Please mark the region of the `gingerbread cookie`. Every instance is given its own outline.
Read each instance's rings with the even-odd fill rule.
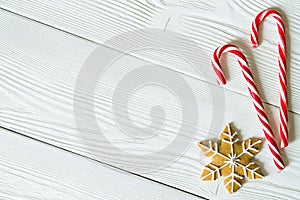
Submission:
[[[205,156],[212,158],[212,162],[206,165],[201,175],[201,179],[205,181],[210,181],[215,180],[222,176],[224,184],[228,192],[231,194],[237,191],[241,187],[243,178],[247,177],[250,179],[262,179],[263,175],[258,165],[250,160],[258,153],[261,146],[262,141],[258,139],[248,139],[240,143],[237,132],[228,124],[225,128],[220,137],[221,141],[220,143],[214,143],[211,141],[203,141],[198,143],[198,145],[203,152]]]

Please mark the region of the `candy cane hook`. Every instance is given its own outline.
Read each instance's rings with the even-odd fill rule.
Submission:
[[[278,59],[279,69],[280,91],[280,129],[281,147],[284,148],[288,145],[288,113],[287,109],[288,99],[287,95],[286,76],[286,48],[285,29],[284,22],[281,16],[277,11],[271,10],[264,10],[258,14],[252,24],[251,39],[254,49],[259,45],[258,36],[259,29],[260,25],[265,18],[269,16],[275,19],[277,26],[279,38],[278,45],[279,56]]]
[[[213,55],[212,61],[212,65],[214,70],[217,75],[219,83],[226,84],[226,80],[221,67],[220,60],[222,54],[228,52],[234,54],[237,59],[240,66],[241,66],[243,75],[246,80],[248,89],[250,94],[259,119],[263,127],[263,131],[265,136],[267,140],[268,146],[271,152],[273,160],[278,170],[280,171],[284,168],[284,164],[281,156],[279,150],[278,146],[274,138],[274,135],[270,126],[268,118],[264,109],[264,107],[256,86],[254,82],[252,72],[251,72],[246,58],[241,52],[238,47],[233,45],[229,44],[223,46],[216,49]]]

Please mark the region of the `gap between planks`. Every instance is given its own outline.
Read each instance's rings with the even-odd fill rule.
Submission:
[[[59,28],[48,23],[42,22],[41,20],[37,20],[31,17],[29,17],[20,13],[10,10],[6,8],[0,8],[1,9],[29,20],[54,29],[65,33],[92,43],[97,45],[101,45],[106,47],[123,53],[120,49],[116,48],[113,46],[109,46],[105,44],[101,44],[95,40],[87,37],[82,36],[82,35],[71,32],[61,28]],[[154,63],[171,70],[180,74],[200,80],[206,83],[218,86],[218,85],[215,80],[215,82],[208,81],[204,79],[195,75],[187,73],[183,71],[180,71],[174,68],[171,68],[167,66],[163,63],[158,63],[152,60],[153,59],[148,59],[143,56],[140,56],[136,54],[131,54],[131,53],[127,55],[129,55],[135,58],[141,59],[141,60]],[[249,93],[244,93],[240,91],[235,90],[233,87],[227,87],[224,89],[250,98],[252,98],[247,94]],[[262,99],[262,103],[273,106],[277,108],[280,106]],[[290,113],[296,114],[300,115],[300,110],[299,112],[288,109],[289,114]],[[170,18],[169,16],[166,23],[169,23]],[[245,86],[246,88],[246,84],[244,84]]]
[[[20,198],[25,199],[25,194],[28,199],[42,198],[51,197],[57,199],[67,198],[68,195],[71,194],[68,198],[85,199],[113,199],[117,200],[126,198],[131,199],[156,199],[160,198],[165,199],[169,198],[181,200],[182,199],[206,199],[197,195],[188,193],[179,189],[123,170],[98,161],[52,145],[36,139],[8,129],[0,127],[0,136],[2,145],[0,147],[0,159],[4,162],[0,165],[2,178],[10,175],[18,177],[10,177],[9,181],[0,184],[0,191],[3,189],[0,196],[13,199],[20,195]],[[19,182],[14,184],[14,188],[6,183],[15,181],[21,178],[28,184],[19,186]],[[75,168],[66,170],[66,165],[70,165]],[[33,189],[23,192],[24,187]],[[123,187],[126,183],[131,185],[131,187]],[[67,178],[69,172],[72,178]],[[153,191],[162,191],[162,194]],[[46,165],[40,163],[44,163],[47,158]],[[84,177],[91,177],[85,180]],[[38,187],[33,183],[38,183]],[[32,190],[40,191],[37,193]],[[83,183],[79,182],[81,179]],[[62,184],[67,182],[69,184]],[[54,189],[55,191],[50,193]],[[70,193],[67,193],[68,189]],[[64,162],[59,161],[64,160]]]

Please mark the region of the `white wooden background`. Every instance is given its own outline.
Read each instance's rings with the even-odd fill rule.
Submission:
[[[299,39],[300,29],[300,3],[296,0],[285,1],[233,0],[103,0],[0,0],[0,75],[0,127],[0,138],[0,199],[198,199],[202,197],[212,199],[300,199],[300,160],[299,155],[300,137],[300,43]],[[254,16],[260,11],[267,8],[275,8],[283,13],[287,23],[289,68],[288,73],[289,89],[290,145],[283,152],[285,161],[288,165],[284,171],[277,173],[270,159],[270,155],[265,143],[261,152],[256,156],[267,175],[262,181],[246,181],[243,187],[234,195],[228,195],[219,181],[209,183],[200,181],[199,176],[206,162],[195,144],[206,137],[205,133],[210,123],[211,102],[204,93],[206,84],[217,84],[213,82],[207,83],[195,73],[173,58],[153,53],[138,52],[127,56],[123,64],[130,66],[130,63],[157,63],[170,70],[180,74],[192,85],[199,104],[200,122],[194,143],[183,156],[171,165],[155,172],[144,174],[126,171],[126,159],[119,159],[124,166],[122,171],[101,162],[101,152],[96,160],[91,160],[86,146],[82,144],[75,125],[72,110],[72,95],[77,74],[86,58],[97,46],[116,34],[139,28],[152,27],[175,31],[187,35],[203,46],[209,56],[217,46],[230,42],[237,44],[247,51],[259,89],[271,118],[274,129],[278,128],[278,91],[276,34],[274,24],[268,20],[264,24],[262,44],[258,50],[251,50],[249,43],[249,27]],[[233,58],[227,57],[228,66],[226,74],[231,78],[225,89],[226,101],[226,113],[224,123],[232,120],[244,137],[262,137],[261,125],[258,121],[239,68]],[[153,99],[170,95],[166,90],[158,90],[151,99],[147,92],[141,93],[134,103],[135,109],[131,112],[138,124],[144,118],[149,121],[147,108],[151,108]],[[107,94],[96,94],[96,106],[107,111],[100,119],[109,124],[113,121],[108,102],[112,98]],[[116,139],[110,141],[120,148],[128,150],[136,148],[134,141],[124,137],[121,132],[114,132]],[[170,112],[169,116],[175,124],[181,122],[176,113],[181,111],[173,98],[165,98],[171,102],[162,102]],[[158,135],[155,144],[147,144],[141,149],[147,153],[151,148],[159,148],[164,145],[165,137]],[[164,133],[171,139],[174,126]],[[216,137],[221,130],[214,130],[210,137]]]

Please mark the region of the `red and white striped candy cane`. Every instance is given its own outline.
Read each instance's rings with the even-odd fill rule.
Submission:
[[[264,10],[258,14],[252,24],[251,39],[254,48],[258,47],[259,43],[258,38],[258,34],[260,25],[265,18],[269,16],[275,19],[277,26],[279,38],[278,46],[279,54],[278,62],[279,64],[279,69],[280,91],[280,129],[281,145],[282,149],[288,145],[288,113],[287,109],[288,99],[287,95],[286,76],[286,48],[285,29],[284,22],[281,16],[277,11],[271,10]]]
[[[221,47],[217,48],[214,52],[212,60],[212,65],[214,70],[218,77],[218,82],[225,85],[226,84],[226,80],[221,67],[220,60],[222,54],[228,52],[234,54],[237,59],[240,66],[241,66],[243,75],[246,80],[248,89],[253,101],[254,106],[257,112],[258,117],[260,121],[263,126],[263,131],[265,136],[267,140],[268,146],[271,152],[273,160],[278,170],[280,171],[284,168],[284,164],[277,144],[274,138],[274,135],[270,126],[268,118],[264,109],[264,107],[256,86],[254,82],[252,73],[251,72],[246,58],[241,52],[238,47],[228,44]]]

